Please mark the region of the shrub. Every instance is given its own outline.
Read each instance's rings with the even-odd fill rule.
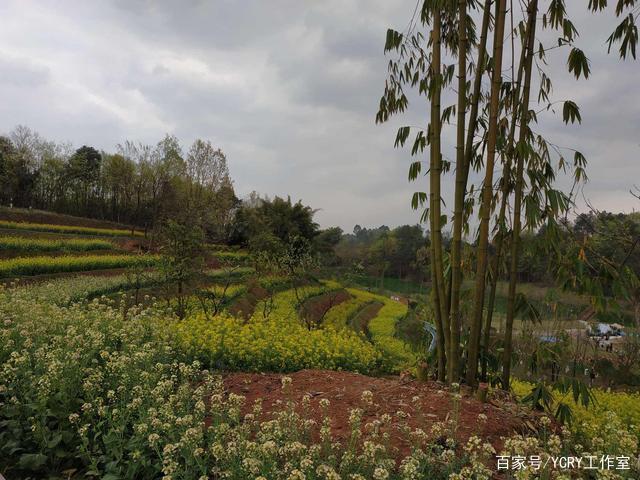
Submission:
[[[171,318],[157,308],[130,311],[126,319],[113,305],[96,302],[64,308],[15,296],[15,291],[0,290],[0,316],[5,319],[0,328],[0,469],[8,478],[85,477],[135,479],[170,478],[184,480],[219,478],[242,480],[250,478],[278,479],[305,478],[448,478],[449,473],[466,468],[489,473],[483,465],[489,457],[476,455],[491,448],[471,441],[454,463],[446,460],[456,454],[446,446],[427,442],[423,430],[411,431],[414,446],[411,454],[396,464],[395,453],[381,437],[379,429],[390,429],[392,420],[404,424],[406,416],[376,418],[378,428],[363,428],[362,409],[354,408],[351,413],[349,439],[340,444],[328,428],[321,429],[319,438],[311,433],[316,427],[309,414],[311,397],[304,398],[299,413],[291,401],[276,410],[271,420],[262,419],[260,403],[244,408],[244,397],[226,393],[220,377],[200,369],[200,365],[172,348]],[[323,425],[331,425],[326,404]],[[283,378],[283,389],[289,383]]]
[[[228,264],[247,265],[251,259],[248,253],[241,251],[215,251],[210,254],[210,257],[217,260],[223,264]]]
[[[387,479],[391,480],[492,478],[490,467],[495,467],[495,450],[475,436],[459,445],[450,433],[456,430],[455,415],[446,423],[424,424],[412,429],[406,417],[422,418],[421,406],[406,406],[394,415],[379,415],[368,410],[366,424],[363,410],[376,402],[370,391],[360,407],[350,410],[347,434],[342,442],[332,436],[329,402],[305,396],[299,404],[287,400],[265,419],[260,402],[246,406],[244,397],[226,392],[220,377],[205,370],[186,352],[173,348],[184,341],[172,326],[176,318],[156,307],[130,309],[126,316],[109,301],[61,307],[24,294],[23,289],[0,290],[0,471],[9,478],[95,478],[200,480],[209,478],[282,480],[296,478]],[[567,430],[556,432],[549,430],[550,421],[542,421],[539,436],[513,436],[504,440],[501,455],[539,455],[545,467],[540,476],[555,478],[549,457],[563,454],[631,456],[630,470],[615,472],[615,478],[638,478],[638,442],[612,412],[599,419],[599,430],[578,445]],[[386,437],[392,429],[402,433],[411,453],[400,459]],[[318,402],[323,412],[319,426],[311,415],[312,402]],[[285,390],[292,380],[284,377],[281,382]],[[529,478],[530,470],[516,476]],[[285,325],[287,333],[292,325],[288,320]],[[273,331],[276,339],[281,332]]]

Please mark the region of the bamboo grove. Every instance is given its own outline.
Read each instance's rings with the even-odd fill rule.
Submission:
[[[388,75],[376,118],[377,124],[408,111],[410,103],[424,120],[421,126],[399,127],[394,146],[410,146],[414,160],[409,167],[409,180],[418,180],[428,175],[428,190],[414,193],[411,207],[423,210],[422,221],[428,222],[430,234],[431,306],[437,333],[437,378],[453,383],[462,380],[472,386],[487,378],[490,362],[504,389],[510,386],[513,326],[515,315],[527,311],[527,299],[517,291],[519,247],[522,232],[543,229],[558,242],[558,230],[572,207],[577,185],[586,180],[586,157],[574,148],[562,147],[541,133],[544,122],[559,109],[565,124],[582,122],[579,106],[570,98],[554,98],[552,76],[565,74],[583,82],[591,74],[591,65],[580,45],[579,32],[569,16],[565,0],[426,0],[419,2],[405,32],[388,29],[384,53],[390,56]],[[615,15],[619,24],[607,41],[609,50],[617,49],[621,59],[636,58],[637,27],[640,5],[636,0],[617,0],[614,5],[607,5],[607,0],[591,0],[583,7],[602,16]],[[491,331],[498,276],[508,279],[505,335],[492,344]],[[554,54],[566,57],[566,72],[552,70],[546,60]],[[558,187],[560,176],[569,176],[575,185],[568,194]],[[443,198],[443,191],[453,191],[453,213],[449,218]],[[443,139],[456,141],[452,156],[443,145]],[[443,246],[443,229],[452,231],[448,249]],[[472,261],[465,260],[464,244],[472,246]]]

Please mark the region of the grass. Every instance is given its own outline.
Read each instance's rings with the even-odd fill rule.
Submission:
[[[55,239],[55,240],[9,236],[2,236],[0,239],[0,251],[33,252],[63,252],[82,251],[105,250],[114,250],[118,248],[115,244],[107,240],[95,239]]]
[[[95,228],[91,227],[74,226],[50,224],[19,222],[0,220],[0,228],[15,230],[20,230],[74,234],[88,235],[105,236],[143,237],[145,233],[138,231],[133,231],[120,229]]]
[[[131,267],[137,265],[153,266],[159,258],[155,256],[129,255],[88,255],[86,256],[71,256],[49,257],[45,256],[35,257],[19,257],[0,261],[0,278],[60,273]]]

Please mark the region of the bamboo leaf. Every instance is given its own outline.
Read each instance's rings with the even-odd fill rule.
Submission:
[[[567,63],[568,65],[569,72],[573,73],[578,80],[582,74],[585,78],[589,78],[590,70],[589,62],[586,56],[582,50],[576,47],[571,49],[569,54]]]
[[[408,126],[399,127],[396,137],[394,145],[395,149],[399,146],[403,147],[410,133],[410,127]]]
[[[409,168],[408,179],[410,181],[414,181],[418,176],[421,172],[421,169],[422,165],[420,161],[416,161],[411,164]]]
[[[569,122],[574,123],[576,122],[581,123],[581,117],[580,113],[579,108],[573,101],[565,101],[563,107],[563,120],[567,125]]]

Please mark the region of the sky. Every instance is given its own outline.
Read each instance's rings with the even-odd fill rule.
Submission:
[[[413,191],[426,189],[427,178],[411,185],[407,180],[410,152],[392,148],[399,125],[427,125],[429,108],[424,98],[413,101],[407,115],[379,126],[373,122],[387,74],[387,59],[383,53],[386,28],[404,30],[415,7],[415,0],[332,0],[90,1],[46,1],[2,0],[0,6],[0,133],[8,133],[18,124],[27,125],[47,139],[89,145],[111,152],[126,139],[155,145],[166,133],[175,134],[186,149],[195,138],[209,139],[226,153],[237,194],[242,197],[254,191],[271,196],[289,196],[317,209],[316,220],[324,227],[336,225],[350,232],[355,224],[369,227],[417,223],[420,216],[409,207]],[[581,36],[577,42],[591,60],[592,76],[577,83],[565,70],[567,50],[549,52],[549,67],[554,73],[554,99],[571,99],[580,105],[583,125],[566,127],[550,111],[540,115],[540,130],[556,144],[580,150],[588,159],[588,181],[578,200],[578,208],[584,208],[583,194],[598,210],[633,211],[640,203],[628,193],[635,183],[640,185],[640,63],[607,55],[606,38],[615,25],[612,11],[596,16],[586,11],[583,2],[567,1]],[[454,132],[444,131],[444,155],[453,157]],[[452,181],[443,182],[445,205],[451,206]],[[572,185],[567,177],[559,181],[564,189]]]

